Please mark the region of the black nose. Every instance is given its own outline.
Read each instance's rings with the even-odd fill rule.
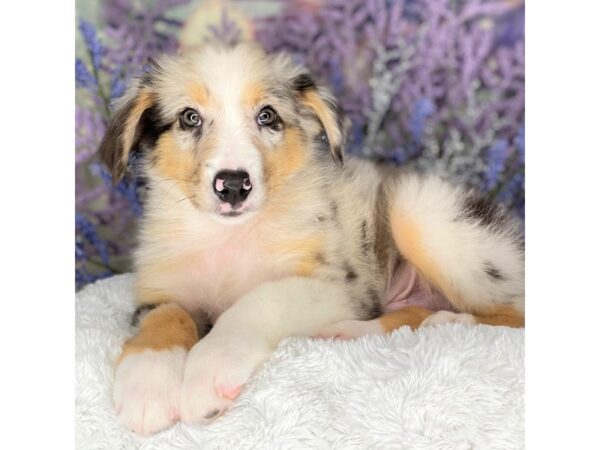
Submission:
[[[213,182],[213,188],[216,195],[223,201],[229,203],[234,208],[240,203],[244,201],[248,196],[252,188],[249,174],[245,171],[240,170],[236,171],[230,170],[224,170],[217,173]]]

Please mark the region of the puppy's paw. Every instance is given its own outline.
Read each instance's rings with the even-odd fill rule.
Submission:
[[[181,421],[191,424],[197,424],[209,422],[224,413],[231,405],[257,368],[269,357],[273,350],[266,340],[262,337],[250,334],[238,334],[219,336],[215,329],[211,333],[195,345],[191,350],[186,364],[180,404]]]
[[[380,323],[376,318],[375,320],[364,321],[354,320],[346,320],[334,323],[327,326],[317,332],[313,337],[323,339],[333,338],[334,339],[347,340],[357,338],[362,336],[378,334],[384,334],[385,332]]]
[[[429,316],[421,323],[420,327],[432,326],[437,325],[448,323],[459,323],[467,325],[473,325],[477,323],[476,319],[473,315],[466,313],[456,313],[448,311],[437,311],[437,312]]]
[[[117,366],[113,391],[113,399],[119,419],[127,428],[140,435],[149,435],[168,428],[179,419],[179,405],[181,386],[187,351],[179,346],[168,350],[157,351],[149,349],[139,353],[128,354]]]

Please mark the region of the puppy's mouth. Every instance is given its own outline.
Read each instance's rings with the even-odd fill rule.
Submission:
[[[226,221],[233,220],[236,218],[242,218],[246,216],[250,216],[255,211],[254,204],[246,202],[242,202],[231,206],[233,205],[222,203],[218,205],[215,212],[218,217]]]
[[[230,212],[220,213],[219,214],[220,216],[225,217],[236,217],[240,216],[245,213],[241,211],[228,211]]]

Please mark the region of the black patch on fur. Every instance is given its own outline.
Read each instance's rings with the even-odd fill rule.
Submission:
[[[157,74],[163,71],[163,69],[154,58],[148,58],[147,71],[140,76],[140,85],[146,87],[152,87],[155,81]]]
[[[378,303],[373,303],[368,307],[366,309],[366,316],[365,320],[371,320],[379,317],[383,314],[383,310],[380,304]]]
[[[470,195],[465,198],[463,206],[464,216],[468,219],[477,221],[487,227],[495,227],[500,226],[506,223],[506,217],[504,216],[500,207],[492,202],[489,198],[481,195]]]
[[[341,146],[337,145],[332,148],[332,156],[334,161],[341,167],[345,166],[344,165],[343,151]]]
[[[153,85],[154,81],[154,74],[150,72],[145,72],[140,78],[140,85],[146,87],[150,87]]]
[[[486,274],[491,278],[495,280],[503,280],[504,276],[499,269],[494,264],[489,261],[485,261],[485,267],[484,269]]]
[[[161,305],[159,304],[144,304],[137,307],[133,314],[130,322],[131,326],[137,327],[142,318],[151,311]]]
[[[368,235],[368,228],[367,221],[363,220],[361,224],[361,249],[364,256],[368,255],[370,249],[372,244]]]
[[[111,172],[113,178],[113,182],[117,183],[123,176],[128,168],[125,162],[125,155],[129,154],[128,161],[135,159],[137,153],[143,148],[153,147],[161,134],[171,128],[172,124],[162,123],[159,107],[154,103],[142,113],[136,127],[131,145],[131,148],[124,148],[123,139],[124,128],[131,113],[137,102],[137,99],[132,99],[116,112],[111,120],[98,150],[102,161],[108,168]]]
[[[138,147],[154,147],[159,137],[171,128],[172,124],[161,123],[161,119],[159,107],[157,105],[153,105],[143,113],[140,119],[140,132],[139,140],[132,150],[136,151]]]
[[[369,287],[367,291],[367,295],[368,299],[361,304],[360,318],[363,320],[370,320],[381,316],[383,311],[381,305],[380,299],[378,293],[373,287]]]
[[[347,262],[344,265],[345,276],[345,280],[348,282],[353,282],[358,276],[357,274],[351,265]]]
[[[305,92],[309,90],[315,90],[316,86],[312,78],[307,74],[301,74],[292,79],[292,85],[293,89],[299,92]]]

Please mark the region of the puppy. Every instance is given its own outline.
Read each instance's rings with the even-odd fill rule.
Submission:
[[[447,322],[524,326],[523,241],[517,225],[499,209],[476,194],[432,177],[379,168],[365,161],[344,159],[344,125],[334,99],[287,56],[266,54],[259,48],[247,44],[229,48],[209,47],[184,56],[164,57],[130,87],[118,106],[99,149],[115,180],[121,179],[134,152],[141,152],[148,192],[135,260],[137,309],[134,318],[137,333],[127,341],[117,362],[113,395],[118,416],[127,427],[142,435],[156,432],[178,421],[201,424],[218,416],[230,406],[248,380],[285,337],[294,335],[350,338],[367,334],[386,333],[402,326],[416,327]]]

